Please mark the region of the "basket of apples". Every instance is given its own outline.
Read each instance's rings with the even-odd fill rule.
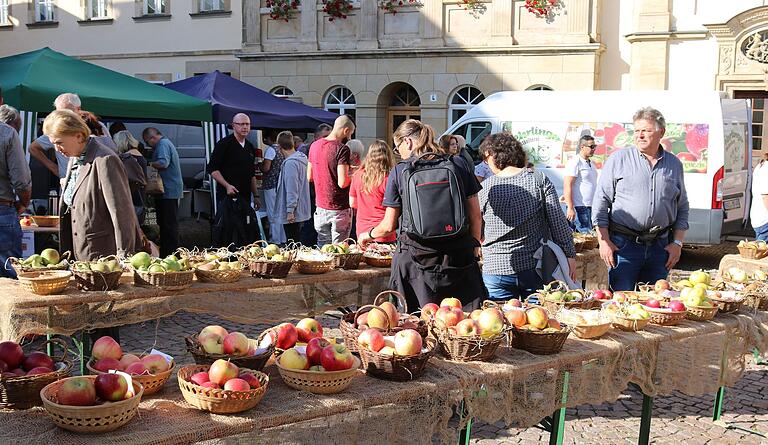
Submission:
[[[442,300],[444,304],[435,313],[432,325],[432,332],[443,355],[452,360],[461,361],[487,361],[492,359],[498,347],[507,336],[509,324],[502,311],[494,302],[488,301],[484,302],[483,309],[478,309],[466,316],[462,310],[460,301],[454,298]]]
[[[357,343],[357,347],[363,367],[367,374],[379,378],[398,381],[407,381],[416,379],[422,374],[430,357],[434,354],[436,347],[435,339],[429,336],[425,341],[418,332],[412,329],[404,329],[391,336],[385,336],[379,329],[369,328],[360,334]]]
[[[185,337],[187,351],[192,355],[196,364],[201,365],[209,365],[221,359],[230,361],[239,367],[261,371],[275,350],[276,343],[273,336],[269,336],[269,331],[264,331],[256,340],[250,339],[241,332],[229,332],[221,326],[213,325],[205,327],[197,336]]]
[[[144,390],[141,384],[123,373],[110,373],[93,376],[70,377],[49,384],[39,392],[39,396],[47,413],[56,425],[64,429],[78,433],[103,433],[113,431],[123,426],[136,416],[141,398]]]
[[[333,267],[350,270],[359,268],[360,264],[363,260],[363,252],[357,244],[356,244],[354,239],[349,238],[338,244],[327,244],[321,247],[321,251],[332,255],[333,259]]]
[[[760,259],[765,258],[768,254],[768,244],[764,241],[759,240],[755,241],[742,240],[738,243],[737,247],[741,256],[747,259]]]
[[[231,414],[246,411],[255,407],[262,399],[267,389],[269,382],[269,377],[262,372],[245,368],[241,368],[228,360],[218,359],[210,365],[191,365],[180,368],[178,372],[178,380],[180,389],[185,400],[191,405],[201,410],[208,411],[215,414]]]
[[[686,318],[690,320],[699,321],[708,321],[714,318],[718,311],[718,306],[712,302],[708,295],[706,290],[702,287],[695,287],[691,288],[685,288],[681,291],[680,300],[686,307]]]
[[[99,338],[94,344],[92,350],[92,358],[86,363],[86,367],[92,375],[108,374],[112,371],[121,371],[132,376],[133,380],[141,384],[145,395],[155,394],[161,390],[172,374],[176,362],[170,357],[158,353],[140,354],[123,353],[122,348],[112,337],[106,336]]]
[[[242,276],[242,272],[245,268],[244,263],[238,259],[232,258],[236,255],[224,246],[222,248],[213,250],[200,252],[183,249],[179,249],[179,255],[183,258],[187,258],[194,271],[198,281],[210,283],[230,283],[238,281]]]
[[[24,259],[20,259],[12,257],[8,258],[8,260],[17,272],[31,272],[49,270],[69,270],[69,264],[68,259],[70,252],[68,251],[61,255],[56,249],[48,248],[43,250],[40,254],[34,254]]]
[[[121,277],[124,270],[122,265],[115,256],[109,256],[93,262],[78,261],[73,263],[71,267],[78,289],[89,291],[102,291],[113,290],[117,288]]]
[[[569,290],[566,283],[555,280],[544,286],[543,289],[534,294],[538,300],[538,304],[543,305],[549,312],[556,313],[560,308],[577,309],[591,309],[599,306],[600,302],[588,295],[582,289],[575,289]]]
[[[348,313],[343,316],[339,325],[340,330],[347,346],[353,352],[357,352],[357,339],[362,331],[368,328],[375,328],[386,334],[393,334],[400,330],[407,329],[417,330],[424,340],[428,335],[427,318],[420,319],[407,313],[408,309],[404,297],[395,291],[383,291],[374,300],[374,304],[362,306],[357,311]],[[397,306],[390,301],[381,301],[389,295],[394,295],[404,313],[399,312]]]
[[[520,308],[510,310],[505,316],[512,326],[512,348],[521,349],[539,355],[546,355],[559,353],[562,349],[567,338],[573,328],[550,317],[547,310],[540,306],[531,306],[526,309]]]
[[[310,340],[306,347],[298,346],[285,350],[276,361],[279,372],[284,383],[291,388],[316,394],[334,394],[345,390],[351,383],[353,378],[359,374],[361,360],[354,356],[345,345],[332,343],[323,337],[315,337]]]
[[[607,309],[613,316],[612,324],[614,328],[629,332],[634,332],[642,330],[650,323],[650,314],[642,304],[638,303],[622,303],[618,304],[612,304],[608,305]]]
[[[134,284],[138,286],[151,286],[158,287],[164,290],[181,290],[191,287],[194,275],[194,271],[191,267],[188,258],[183,258],[179,259],[176,255],[169,255],[163,259],[157,258],[152,258],[147,252],[139,252],[131,257],[129,261],[134,272]]]
[[[32,352],[26,355],[20,345],[14,342],[8,341],[0,343],[0,409],[25,409],[41,405],[40,391],[47,385],[70,375],[72,364],[66,360],[67,348],[66,344],[58,339],[52,339],[45,343],[53,343],[61,346],[63,351],[61,356],[53,358],[42,352]]]
[[[257,277],[270,279],[275,278],[285,278],[289,274],[294,262],[294,252],[289,250],[284,250],[275,244],[268,244],[264,241],[260,241],[247,246],[243,249],[240,254],[246,264],[247,263],[252,276]]]
[[[300,250],[296,256],[295,266],[298,272],[306,274],[320,274],[328,272],[334,268],[333,257],[330,253],[326,253],[316,249],[306,249],[304,250]]]
[[[644,308],[649,314],[650,323],[665,326],[671,326],[676,325],[686,318],[686,307],[680,300],[672,300],[667,304],[653,298],[650,298],[643,303]]]

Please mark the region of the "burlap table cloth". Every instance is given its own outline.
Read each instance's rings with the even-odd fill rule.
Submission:
[[[768,342],[768,316],[760,312],[720,316],[711,322],[685,321],[677,327],[650,326],[639,333],[612,331],[600,340],[592,341],[569,338],[560,354],[552,356],[536,356],[516,349],[500,348],[493,362],[456,363],[437,358],[431,360],[425,373],[417,381],[399,383],[358,376],[347,391],[339,395],[319,396],[294,391],[283,385],[274,366],[266,367],[271,379],[269,390],[259,406],[249,412],[230,416],[213,415],[195,410],[183,401],[174,380],[159,395],[142,400],[140,415],[124,428],[109,434],[93,436],[77,435],[55,428],[40,408],[19,412],[0,412],[0,435],[6,443],[95,444],[167,444],[201,442],[208,444],[279,444],[430,444],[434,438],[455,444],[457,430],[447,427],[453,408],[463,398],[472,417],[487,422],[504,421],[507,425],[532,426],[561,406],[563,371],[571,373],[567,406],[615,401],[630,381],[637,383],[647,395],[656,396],[677,390],[690,395],[713,393],[722,385],[730,386],[744,374],[744,356],[752,346],[764,348]]]
[[[768,273],[768,258],[760,259],[761,260],[744,258],[737,254],[730,254],[728,255],[724,255],[721,260],[719,266],[719,273],[721,277],[723,272],[732,267],[737,267],[742,269],[749,273],[750,273],[756,270],[761,270]]]
[[[221,284],[204,283],[195,281],[191,287],[180,291],[164,291],[157,288],[133,286],[131,277],[115,291],[99,292],[78,291],[72,283],[62,295],[41,296],[32,294],[23,289],[17,281],[0,278],[0,339],[18,340],[26,334],[59,334],[70,335],[79,330],[118,326],[142,322],[168,316],[180,310],[192,312],[213,314],[230,321],[244,323],[275,323],[314,314],[315,310],[367,301],[384,288],[390,273],[389,269],[364,268],[357,270],[335,270],[324,274],[312,275],[292,273],[285,279],[262,279],[245,276],[235,283]],[[364,286],[368,287],[367,296],[363,296]]]

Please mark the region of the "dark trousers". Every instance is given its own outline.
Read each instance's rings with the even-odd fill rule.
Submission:
[[[638,283],[646,283],[653,284],[660,279],[667,279],[669,272],[665,265],[669,255],[665,248],[669,243],[669,237],[665,236],[660,237],[648,245],[638,243],[629,236],[611,232],[610,239],[618,248],[614,255],[616,267],[609,270],[608,274],[610,287],[614,291],[633,291]]]
[[[286,236],[286,240],[290,242],[290,241],[299,242],[302,230],[303,222],[296,222],[288,224],[283,224],[284,231]]]
[[[160,255],[163,257],[174,253],[178,247],[179,243],[178,232],[179,227],[178,222],[178,199],[156,199],[157,218],[160,234]]]

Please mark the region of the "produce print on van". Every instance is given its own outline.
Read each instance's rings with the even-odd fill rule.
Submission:
[[[507,131],[512,133],[518,141],[520,141],[526,151],[528,158],[528,162],[538,165],[558,166],[562,165],[562,146],[567,127],[564,123],[517,123],[507,122],[502,122],[502,131]]]

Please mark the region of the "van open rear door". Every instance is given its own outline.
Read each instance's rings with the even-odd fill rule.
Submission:
[[[713,179],[712,209],[722,208],[723,212],[722,235],[740,232],[746,223],[749,215],[752,156],[751,131],[751,113],[748,102],[744,100],[723,99],[722,103],[724,139],[724,165],[715,175]]]

